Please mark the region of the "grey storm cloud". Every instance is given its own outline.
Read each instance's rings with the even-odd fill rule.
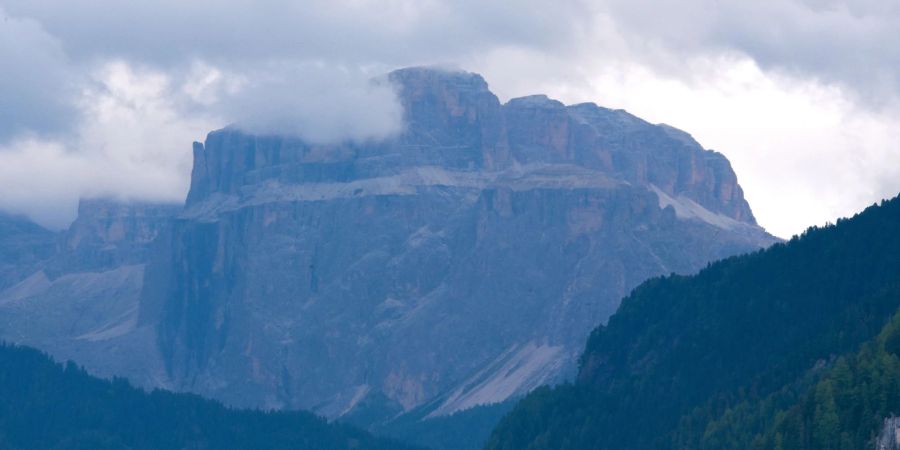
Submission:
[[[651,59],[651,63],[670,65],[687,57],[706,54],[739,53],[752,58],[762,68],[801,78],[811,78],[827,83],[836,83],[859,95],[869,106],[880,107],[887,101],[896,101],[900,93],[900,11],[900,3],[890,0],[765,0],[752,2],[711,0],[610,0],[598,4],[597,11],[610,18],[632,47],[632,54]]]
[[[552,2],[544,0],[508,0],[489,2],[470,0],[444,1],[399,0],[383,1],[286,0],[184,1],[125,2],[110,0],[99,0],[87,3],[59,0],[5,0],[4,5],[12,15],[34,18],[65,43],[67,52],[78,57],[115,56],[159,63],[174,63],[190,57],[217,60],[302,59],[405,64],[425,58],[450,58],[500,45],[551,47],[566,44],[586,25],[585,7],[580,2]]]
[[[192,105],[190,97],[179,103],[191,113],[199,111],[220,116],[225,122],[240,122],[256,130],[295,132],[314,139],[379,137],[401,125],[384,121],[396,119],[396,101],[382,89],[372,89],[368,79],[395,67],[414,64],[452,62],[463,56],[505,46],[567,48],[586,23],[578,26],[572,18],[583,17],[580,3],[558,5],[542,0],[483,2],[468,0],[454,2],[398,0],[384,2],[315,0],[301,2],[280,0],[219,2],[210,0],[135,2],[104,0],[85,2],[54,0],[4,0],[0,5],[15,22],[38,28],[33,38],[25,27],[8,28],[0,44],[15,49],[19,55],[1,55],[7,61],[29,56],[37,60],[19,64],[21,75],[34,77],[22,90],[20,82],[5,83],[11,91],[23,91],[27,96],[9,96],[5,110],[16,111],[23,127],[13,122],[5,137],[28,126],[39,132],[71,119],[70,111],[60,107],[77,100],[78,90],[60,91],[59,86],[105,61],[120,60],[157,69],[184,83],[198,60],[215,67],[228,76],[246,81],[237,89],[219,91],[215,101]],[[44,120],[27,121],[31,110],[40,111]],[[335,95],[328,104],[320,97],[329,92]],[[367,105],[372,113],[361,114],[359,104]],[[348,130],[349,136],[337,136],[336,129]],[[324,123],[330,118],[341,123]]]
[[[17,134],[27,132],[56,134],[69,128],[77,116],[75,107],[77,75],[71,71],[65,55],[58,41],[44,31],[38,22],[7,17],[0,9],[0,94],[0,141]]]
[[[457,62],[501,48],[524,48],[568,58],[625,58],[639,60],[667,74],[692,75],[685,62],[696,56],[736,53],[750,57],[765,69],[841,85],[875,106],[900,96],[900,45],[900,3],[887,0],[765,0],[757,2],[710,0],[650,0],[558,1],[392,0],[388,1],[274,0],[121,2],[113,0],[86,2],[55,0],[0,0],[15,26],[5,25],[0,45],[19,49],[22,72],[36,76],[29,86],[59,86],[68,68],[114,57],[176,71],[199,59],[237,73],[261,63],[276,61],[318,62],[327,66],[356,66],[379,70],[412,64]],[[48,105],[48,122],[33,124],[51,128],[55,118],[66,120],[65,95],[54,88],[37,101],[12,97],[7,102],[24,109],[18,122],[29,123],[26,104]],[[3,59],[17,61],[4,47]]]

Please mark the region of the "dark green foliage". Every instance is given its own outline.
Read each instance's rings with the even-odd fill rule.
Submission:
[[[815,384],[815,419],[806,432],[816,443],[854,441],[854,435],[835,434],[834,424],[841,422],[835,385],[819,385],[817,380],[833,363],[835,356],[855,352],[881,330],[893,312],[900,308],[900,199],[894,198],[830,227],[808,229],[802,236],[760,252],[720,261],[691,277],[675,276],[650,280],[633,291],[607,325],[595,329],[588,342],[576,385],[537,391],[523,401],[499,424],[487,446],[491,449],[544,449],[747,448],[754,436],[775,424],[777,411],[789,407]],[[785,441],[782,448],[794,448]]]
[[[365,432],[346,425],[330,424],[324,420],[306,412],[268,412],[228,409],[218,403],[192,395],[158,391],[148,393],[132,387],[123,379],[103,380],[92,377],[70,362],[63,367],[36,350],[0,344],[0,448],[9,449],[293,449],[320,450],[351,449],[393,450],[407,448],[396,442],[375,438]]]
[[[753,449],[769,449],[782,448],[820,450],[849,450],[874,448],[874,440],[881,428],[883,418],[900,414],[900,360],[896,355],[886,351],[888,342],[900,331],[900,315],[882,332],[882,338],[866,344],[857,354],[839,358],[827,375],[811,389],[791,408],[776,413],[777,420],[754,440]]]

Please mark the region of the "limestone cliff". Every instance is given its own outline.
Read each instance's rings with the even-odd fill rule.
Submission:
[[[606,320],[629,290],[648,277],[671,272],[690,273],[712,260],[765,246],[775,241],[755,221],[727,158],[703,148],[686,133],[592,104],[566,105],[539,95],[501,103],[477,74],[414,67],[389,74],[407,114],[404,133],[384,141],[313,145],[291,137],[250,135],[232,127],[210,133],[205,143],[195,143],[191,188],[185,209],[174,222],[167,244],[147,270],[141,322],[155,325],[171,385],[243,406],[311,409],[322,414],[379,420],[419,407],[437,416],[505,399],[569,374],[591,328]]]

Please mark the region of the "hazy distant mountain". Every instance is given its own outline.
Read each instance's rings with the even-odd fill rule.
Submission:
[[[168,230],[173,216],[182,209],[180,205],[126,204],[111,200],[82,200],[79,206],[78,217],[68,230],[58,233],[38,231],[39,243],[28,247],[24,238],[9,236],[7,240],[19,243],[21,247],[37,249],[40,257],[30,257],[31,263],[18,266],[29,270],[19,274],[12,285],[0,292],[0,339],[38,347],[63,360],[72,359],[88,367],[93,374],[105,376],[123,375],[144,386],[167,386],[166,378],[156,341],[156,331],[153,325],[138,326],[140,294],[143,287],[144,267],[152,252],[151,247],[161,232]],[[7,257],[7,251],[3,250],[1,257]],[[27,229],[40,228],[33,224]]]
[[[606,326],[597,327],[587,342],[577,383],[553,389],[542,389],[529,395],[504,419],[490,440],[489,449],[788,449],[873,449],[884,419],[900,414],[900,315],[900,287],[900,200],[899,196],[830,227],[809,229],[803,236],[756,253],[719,261],[694,276],[672,276],[650,280],[632,291]]]
[[[331,417],[343,416],[362,422],[379,421],[413,409],[432,417],[506,399],[574,373],[576,359],[590,330],[614,311],[621,297],[643,280],[660,274],[693,272],[715,259],[768,246],[775,240],[757,225],[726,158],[703,148],[687,134],[664,125],[652,125],[623,111],[586,104],[568,106],[539,95],[500,103],[480,75],[414,67],[390,73],[406,112],[405,133],[385,141],[314,146],[296,138],[248,135],[233,127],[215,132],[195,146],[191,188],[184,211],[175,220],[171,238],[147,271],[140,323],[158,325],[160,346],[171,385],[238,405],[274,408],[306,408]]]
[[[55,234],[30,221],[25,217],[8,214],[0,211],[0,291],[21,280],[21,278],[30,274],[43,261],[50,257],[55,251]]]

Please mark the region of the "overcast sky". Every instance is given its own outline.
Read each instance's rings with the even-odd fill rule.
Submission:
[[[0,0],[0,209],[26,214],[49,227],[63,227],[72,219],[79,196],[103,196],[176,202],[184,199],[189,181],[191,142],[228,123],[239,122],[256,131],[282,130],[322,142],[339,138],[379,138],[397,131],[402,115],[389,88],[368,84],[368,79],[400,66],[438,63],[481,73],[501,99],[543,92],[566,103],[592,101],[607,107],[623,108],[650,121],[667,123],[689,132],[703,145],[729,157],[760,224],[784,238],[813,225],[836,220],[900,190],[900,2],[889,0],[763,0],[751,1],[702,0],[510,1],[467,0],[151,1]]]

